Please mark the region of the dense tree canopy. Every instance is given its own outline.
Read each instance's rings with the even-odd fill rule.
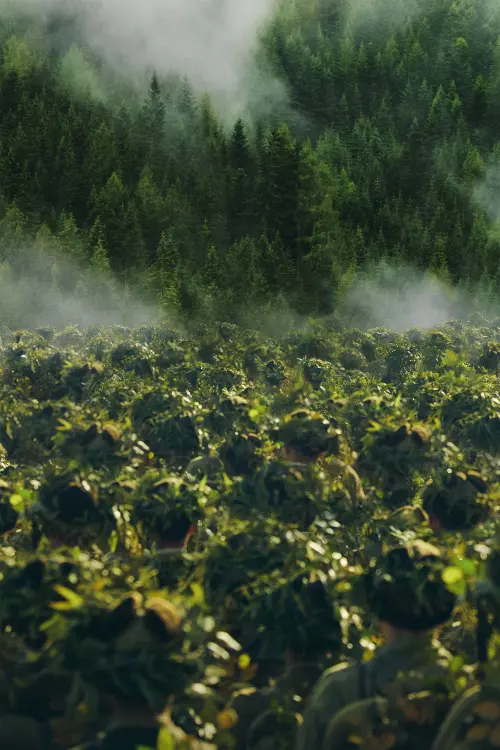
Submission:
[[[19,274],[27,262],[48,278],[61,263],[61,251],[80,263],[135,279],[150,295],[187,314],[208,296],[214,310],[233,310],[283,295],[302,313],[330,312],[342,277],[360,266],[386,259],[414,263],[456,283],[497,279],[499,242],[497,199],[500,144],[497,133],[500,110],[500,15],[490,3],[471,0],[393,1],[389,8],[379,0],[366,7],[351,0],[288,0],[264,32],[257,58],[264,88],[269,75],[278,76],[286,87],[290,104],[288,121],[271,109],[264,118],[258,106],[232,122],[221,121],[208,97],[197,95],[184,78],[152,75],[148,91],[141,93],[117,79],[114,86],[103,63],[80,42],[67,21],[52,19],[43,45],[33,32],[37,19],[3,20],[0,77],[0,162],[2,258]],[[28,244],[43,252],[29,261],[17,251]],[[71,289],[79,280],[71,273],[58,281]]]

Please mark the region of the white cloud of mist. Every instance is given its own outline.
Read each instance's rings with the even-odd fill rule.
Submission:
[[[247,77],[260,30],[271,17],[275,7],[275,0],[128,0],[16,0],[16,7],[41,12],[58,10],[78,16],[79,30],[88,45],[105,59],[111,66],[128,76],[145,75],[153,69],[162,74],[177,73],[187,76],[194,85],[211,93],[216,101],[227,105],[239,100],[243,94],[242,87]],[[0,0],[0,8],[12,4],[12,0]]]
[[[487,169],[483,179],[476,185],[473,191],[473,200],[486,214],[491,221],[496,222],[500,221],[500,164],[494,164]]]
[[[358,273],[340,305],[341,315],[354,323],[374,327],[381,326],[397,332],[403,332],[413,328],[430,329],[461,316],[471,309],[471,305],[466,304],[462,293],[445,284],[435,277],[405,265],[391,266],[383,263],[364,272]]]
[[[137,291],[126,287],[110,276],[104,277],[94,269],[82,268],[74,261],[64,258],[51,258],[54,264],[51,270],[50,259],[46,258],[45,273],[41,272],[41,258],[33,249],[24,249],[21,254],[23,259],[22,272],[15,272],[8,262],[0,263],[0,325],[12,329],[33,329],[43,327],[62,329],[69,325],[77,325],[83,327],[121,325],[131,328],[159,322],[162,316],[158,308],[144,301],[144,296]],[[80,281],[69,291],[64,289],[64,280],[71,279]]]

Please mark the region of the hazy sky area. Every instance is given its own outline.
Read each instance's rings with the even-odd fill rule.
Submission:
[[[127,75],[144,74],[153,69],[160,73],[176,72],[186,76],[198,87],[205,89],[222,102],[233,100],[241,95],[241,86],[248,73],[259,32],[272,16],[276,0],[253,0],[246,2],[239,0],[71,0],[15,0],[17,9],[23,7],[42,12],[56,9],[79,14],[80,28],[87,43],[114,67]],[[13,5],[11,0],[0,0],[0,8]]]

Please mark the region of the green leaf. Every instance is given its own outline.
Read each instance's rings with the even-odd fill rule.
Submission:
[[[444,569],[442,574],[442,578],[447,586],[454,586],[462,581],[464,576],[464,571],[459,567],[453,566],[449,566]]]
[[[458,359],[458,355],[454,352],[451,350],[447,350],[443,356],[442,363],[445,366],[450,366],[457,363]]]
[[[59,594],[66,599],[66,602],[54,602],[49,605],[53,609],[62,611],[69,610],[80,609],[85,603],[83,598],[71,590],[61,585],[56,585],[52,588]]]
[[[460,559],[457,563],[463,571],[466,576],[474,576],[476,572],[476,564],[473,560],[467,559]]]
[[[156,750],[175,750],[175,743],[174,739],[171,734],[166,728],[162,728],[159,734]]]
[[[455,566],[449,566],[443,571],[442,578],[448,589],[458,597],[464,596],[466,589],[466,583],[463,570],[459,567]]]
[[[14,509],[18,510],[22,510],[24,506],[24,498],[19,494],[15,494],[10,496],[10,503]]]
[[[191,588],[193,595],[192,604],[203,604],[204,600],[204,593],[203,588],[200,584],[196,583],[192,583]]]
[[[217,639],[223,642],[226,646],[234,651],[241,651],[242,647],[238,642],[227,633],[223,631],[219,631],[216,635]]]

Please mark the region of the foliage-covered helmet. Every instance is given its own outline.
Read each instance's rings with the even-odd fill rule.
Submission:
[[[41,486],[38,495],[38,502],[33,506],[32,513],[35,525],[40,523],[45,530],[51,529],[56,530],[61,534],[61,543],[73,541],[75,534],[80,534],[84,531],[108,533],[115,525],[115,519],[111,508],[99,501],[97,490],[90,485],[88,481],[71,472],[49,477]]]
[[[339,652],[342,638],[340,624],[334,612],[334,602],[326,585],[320,579],[312,580],[309,575],[301,574],[276,588],[251,598],[247,610],[248,619],[254,620],[261,633],[261,655],[282,655],[289,650],[299,657],[314,660],[327,652]]]
[[[180,542],[184,540],[192,526],[198,522],[203,516],[203,508],[207,501],[208,488],[195,484],[189,483],[177,476],[167,476],[159,479],[156,473],[145,478],[138,488],[139,499],[134,502],[131,519],[133,523],[140,523],[146,536],[153,535],[160,541]]]
[[[207,416],[205,422],[208,427],[218,434],[222,434],[234,427],[249,428],[254,427],[254,423],[250,416],[251,404],[246,398],[238,395],[231,395],[222,399],[216,407]]]
[[[173,461],[188,462],[200,449],[201,443],[195,417],[189,414],[176,414],[172,415],[160,415],[151,419],[141,429],[141,436],[157,456]]]
[[[238,433],[229,436],[219,449],[219,454],[228,473],[232,475],[248,475],[255,471],[262,462],[261,453],[262,445],[262,441],[258,435],[254,433],[243,434]]]
[[[94,422],[90,424],[85,420],[73,419],[71,426],[59,430],[55,443],[62,447],[63,455],[76,460],[82,465],[87,465],[94,468],[98,468],[105,464],[110,468],[119,467],[126,463],[128,456],[125,447],[121,430],[116,424]]]
[[[213,479],[224,472],[224,466],[221,460],[215,455],[208,454],[199,456],[193,459],[186,468],[186,474],[194,478],[201,479],[205,476],[211,479]]]
[[[376,430],[370,431],[363,439],[363,447],[358,462],[360,468],[378,477],[390,475],[391,484],[395,474],[399,477],[407,477],[413,471],[423,468],[428,458],[430,439],[428,431],[423,425],[406,423],[397,427],[390,425],[379,425]]]
[[[316,485],[311,476],[305,474],[298,465],[290,465],[283,461],[271,461],[263,464],[253,477],[248,477],[236,491],[234,498],[237,504],[242,504],[261,513],[274,513],[284,522],[295,523],[307,527],[312,523],[318,511],[318,504],[321,500],[320,491],[320,485]]]
[[[0,502],[0,535],[6,534],[11,531],[16,527],[19,517],[18,513],[9,502]]]
[[[486,519],[489,512],[487,501],[488,484],[482,475],[475,471],[463,472],[447,473],[430,482],[425,489],[423,495],[423,506],[428,515],[436,517],[442,529],[449,531],[463,531],[471,529]]]
[[[307,458],[316,458],[325,453],[339,454],[341,430],[332,427],[327,419],[323,418],[320,414],[303,409],[299,409],[286,416],[278,432],[277,438],[288,448]]]
[[[172,603],[157,597],[145,601],[141,595],[135,593],[113,608],[91,609],[77,616],[61,648],[62,662],[67,669],[79,674],[80,680],[97,689],[101,694],[113,696],[134,705],[146,705],[155,712],[161,712],[165,707],[170,694],[180,695],[197,672],[195,662],[184,653],[185,637],[181,616],[178,610]]]
[[[260,577],[282,567],[286,558],[290,553],[290,543],[280,534],[270,534],[266,528],[256,528],[252,525],[247,525],[244,530],[231,534],[228,538],[218,537],[206,548],[205,569],[205,589],[208,601],[214,605],[220,604],[228,596],[236,596],[247,602],[249,596],[248,585]]]
[[[417,632],[428,630],[448,620],[452,613],[456,602],[456,596],[450,592],[441,578],[445,565],[436,547],[419,540],[408,544],[391,549],[378,563],[373,563],[365,578],[368,607],[378,619],[390,623],[395,627]]]
[[[78,575],[78,566],[68,561],[52,557],[49,561],[39,557],[22,566],[7,567],[3,570],[2,589],[2,598],[0,606],[0,629],[10,628],[12,632],[21,637],[28,646],[37,648],[44,643],[47,634],[39,627],[55,612],[49,605],[60,598],[54,589],[54,585],[68,586],[69,578]]]

